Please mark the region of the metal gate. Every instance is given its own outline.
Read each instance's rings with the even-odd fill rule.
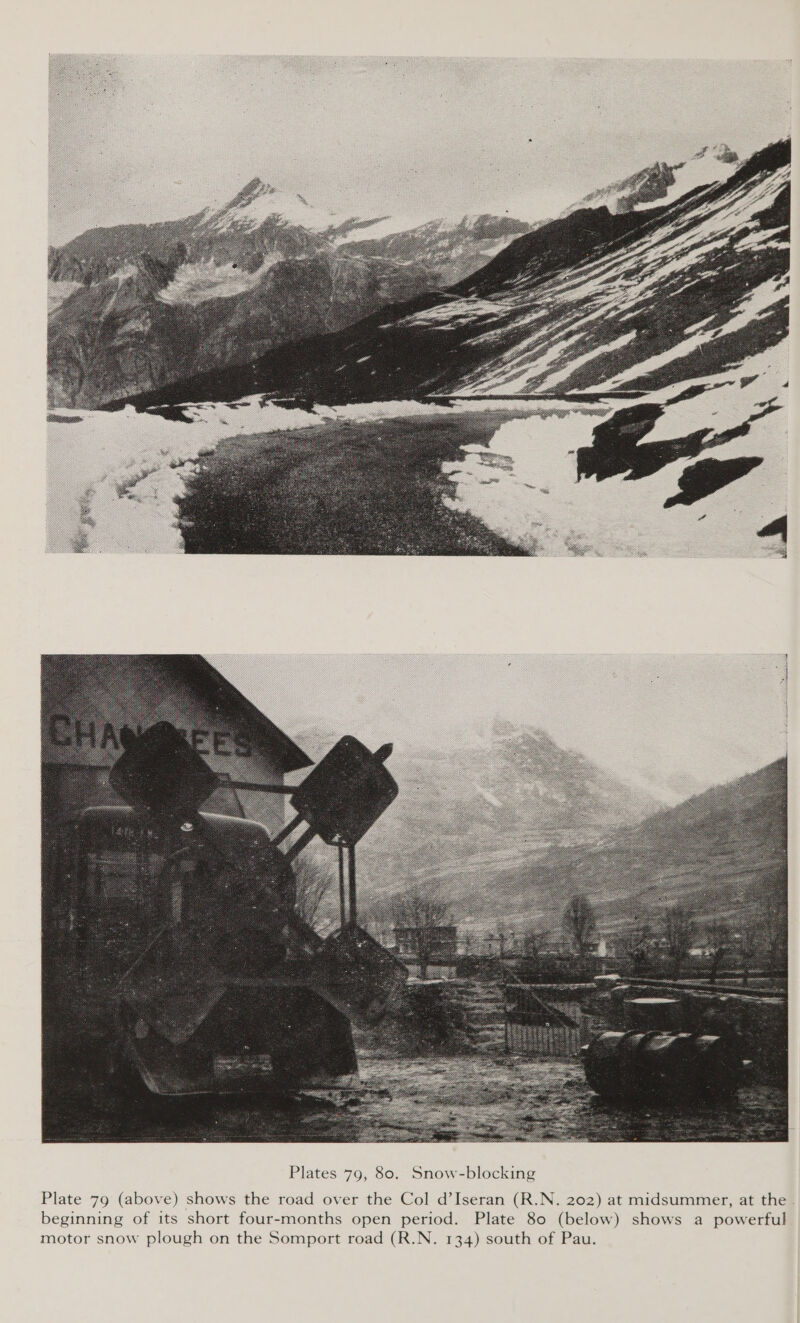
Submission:
[[[504,991],[505,1045],[506,1051],[553,1058],[570,1059],[577,1055],[581,1046],[590,1036],[589,1023],[578,1002],[546,1003],[530,985],[506,984]]]

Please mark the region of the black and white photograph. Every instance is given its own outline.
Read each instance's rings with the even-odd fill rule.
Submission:
[[[55,54],[50,59],[49,149],[47,549],[51,552],[608,557],[782,557],[786,556],[790,163],[790,61],[771,60],[492,58],[371,56]]]
[[[785,657],[777,655],[456,654],[128,655],[69,654],[42,658],[42,955],[43,1139],[48,1142],[779,1141],[787,1138],[787,825]]]

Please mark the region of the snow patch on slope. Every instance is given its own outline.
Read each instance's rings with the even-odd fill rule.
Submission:
[[[401,325],[411,327],[435,323],[462,327],[474,321],[473,347],[482,337],[488,350],[496,340],[498,350],[452,384],[459,393],[533,392],[563,384],[569,391],[575,371],[595,360],[594,379],[581,378],[579,389],[598,389],[630,383],[701,347],[712,349],[711,368],[724,367],[730,333],[749,325],[757,332],[760,319],[788,298],[788,277],[763,279],[739,304],[726,325],[713,298],[696,296],[724,253],[726,261],[740,261],[739,247],[752,259],[753,252],[775,250],[774,230],[762,228],[757,217],[776,200],[791,174],[786,165],[755,181],[745,180],[737,188],[698,207],[697,198],[678,203],[666,222],[653,221],[640,236],[542,280],[533,299],[524,273],[496,293],[477,300],[468,294],[408,317]],[[698,308],[694,340],[678,332],[670,345],[657,356],[636,351],[649,343],[643,331],[667,306],[679,307],[684,297]],[[506,323],[516,329],[513,341],[503,340]],[[631,365],[621,371],[615,357]],[[715,313],[713,325],[705,312]]]
[[[642,443],[676,441],[708,428],[700,456],[721,460],[757,458],[760,462],[748,472],[693,503],[664,504],[680,492],[679,479],[698,457],[673,459],[649,475],[634,479],[628,471],[602,479],[577,481],[577,448],[591,445],[594,426],[617,408],[588,406],[550,409],[502,424],[487,446],[466,445],[463,459],[441,465],[455,487],[453,496],[444,499],[449,508],[476,516],[497,534],[534,555],[665,556],[772,556],[785,554],[780,537],[758,537],[758,532],[785,512],[788,380],[785,344],[751,359],[738,370],[648,393],[646,401],[663,405],[665,410]],[[703,387],[692,399],[679,399],[688,386]],[[724,435],[738,429],[742,435]]]
[[[365,241],[375,241],[418,230],[430,222],[430,218],[420,215],[390,215],[364,221],[357,219],[352,221],[333,237],[334,246]]]
[[[257,271],[251,273],[233,263],[217,265],[211,259],[198,263],[187,263],[177,268],[174,278],[158,295],[160,302],[171,305],[186,304],[194,306],[212,299],[233,297],[247,292],[258,285],[268,267],[280,259],[275,256],[264,261]]]
[[[745,327],[775,304],[780,304],[788,299],[788,275],[769,279],[748,293],[733,310],[729,319],[714,329],[697,330],[695,334],[660,354],[639,362],[610,380],[607,384],[609,389],[624,387],[630,383],[692,353],[697,349],[710,346],[715,340],[728,336]],[[706,324],[712,319],[706,319],[705,323],[698,323],[699,328]]]

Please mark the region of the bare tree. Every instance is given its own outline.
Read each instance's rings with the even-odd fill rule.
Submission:
[[[784,895],[768,894],[761,903],[761,913],[762,929],[765,952],[771,970],[777,971],[785,960],[788,942],[787,903]]]
[[[748,986],[749,972],[754,958],[762,943],[763,937],[763,924],[758,917],[752,915],[741,920],[738,926],[738,947],[742,968],[742,980],[743,986]]]
[[[705,940],[711,960],[709,975],[710,982],[714,985],[718,973],[730,948],[732,939],[728,924],[723,920],[714,920],[707,927]]]
[[[538,959],[541,955],[542,951],[546,945],[548,933],[531,926],[524,930],[522,942],[523,948],[523,953],[527,958]]]
[[[497,926],[498,953],[501,960],[506,956],[514,955],[516,946],[516,932],[508,924],[507,920],[504,918],[498,921]]]
[[[693,913],[685,906],[678,903],[666,908],[662,916],[663,931],[667,949],[672,961],[672,976],[677,980],[680,976],[681,968],[691,946],[694,934],[695,922]]]
[[[440,897],[435,886],[409,885],[407,889],[394,895],[391,902],[392,916],[395,927],[403,929],[419,965],[419,977],[425,979],[427,975],[429,962],[438,938],[437,930],[447,923],[449,915],[448,906]]]
[[[298,915],[313,927],[321,905],[333,882],[333,876],[322,864],[309,857],[297,858],[293,866],[296,892],[295,909]]]
[[[635,925],[624,933],[621,940],[622,950],[634,972],[640,974],[647,965],[651,950],[655,939],[651,925],[646,921],[637,921]]]
[[[565,907],[562,917],[562,924],[565,935],[570,945],[577,953],[582,963],[585,960],[597,931],[595,914],[591,903],[586,895],[580,894],[572,897]]]
[[[394,925],[391,901],[377,899],[359,910],[359,924],[384,946],[392,945],[393,938],[392,929]]]

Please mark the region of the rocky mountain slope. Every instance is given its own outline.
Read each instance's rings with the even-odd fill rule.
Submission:
[[[673,202],[693,190],[727,179],[734,171],[739,163],[738,155],[725,144],[704,148],[688,160],[672,165],[659,161],[625,178],[590,193],[564,211],[561,215],[567,215],[576,210],[606,206],[614,215]]]
[[[556,927],[563,906],[572,894],[586,893],[594,905],[604,932],[625,929],[635,919],[655,921],[663,907],[680,902],[693,911],[699,921],[755,915],[767,897],[786,897],[787,765],[783,758],[751,774],[709,790],[586,847],[558,849],[536,863],[526,880],[510,870],[494,880],[497,894],[507,897],[509,909],[536,911],[543,927]]]
[[[49,398],[52,405],[93,407],[108,399],[157,388],[205,369],[249,361],[288,341],[345,326],[384,304],[450,283],[486,263],[503,245],[529,228],[525,222],[485,215],[412,224],[390,218],[348,218],[314,208],[301,196],[283,193],[255,178],[228,203],[173,222],[93,229],[49,253]]]
[[[336,234],[336,244],[340,252],[365,257],[377,257],[404,263],[423,262],[437,273],[437,287],[455,283],[484,265],[513,240],[537,226],[509,217],[484,213],[453,218],[439,218],[406,226],[396,218],[389,217],[362,225],[351,226],[342,234]]]
[[[526,876],[531,861],[558,845],[594,842],[616,828],[642,820],[659,802],[646,792],[630,786],[579,753],[559,747],[545,731],[496,719],[488,729],[439,734],[429,744],[416,737],[396,739],[389,766],[401,789],[398,798],[359,846],[359,872],[363,906],[379,904],[409,881],[436,882],[461,913],[495,913],[495,880],[514,870]],[[315,759],[332,746],[338,736],[318,727],[295,732],[301,746]],[[399,728],[396,722],[358,729],[357,735],[375,748]]]
[[[670,204],[616,213],[605,207],[575,211],[514,240],[480,270],[451,288],[382,310],[343,332],[288,345],[243,368],[214,372],[134,400],[137,409],[189,400],[233,400],[259,393],[298,396],[331,403],[427,396],[603,396],[595,418],[543,417],[501,429],[488,447],[474,447],[446,471],[454,487],[453,508],[469,511],[506,539],[535,554],[737,555],[782,554],[786,535],[790,143],[781,141],[753,155],[725,179],[695,189]],[[630,396],[632,403],[614,409],[614,395]]]
[[[785,897],[787,780],[785,758],[665,809],[578,754],[560,749],[545,732],[497,721],[487,740],[477,736],[430,748],[396,745],[390,764],[401,789],[395,802],[358,849],[362,906],[381,916],[391,895],[410,882],[434,883],[450,904],[454,919],[491,925],[500,919],[558,934],[564,905],[576,892],[589,895],[604,933],[622,931],[637,919],[655,924],[663,907],[679,902],[691,908],[700,924],[711,919],[755,915],[766,899]],[[314,757],[330,746],[334,737],[317,729],[302,732],[301,744]]]
[[[141,406],[170,401],[238,398],[259,391],[292,392],[327,401],[409,397],[423,393],[480,395],[612,391],[638,393],[705,378],[730,369],[786,340],[788,319],[789,143],[781,142],[756,154],[724,181],[695,191],[670,206],[613,214],[606,208],[584,209],[544,225],[507,245],[491,262],[450,289],[385,309],[337,335],[313,338],[268,355],[244,369],[209,374],[134,402]]]

